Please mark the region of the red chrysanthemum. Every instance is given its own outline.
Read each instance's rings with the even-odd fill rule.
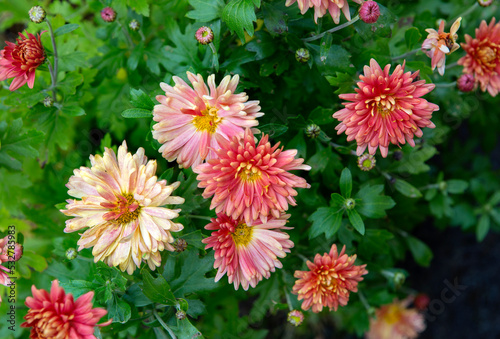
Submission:
[[[279,143],[272,147],[268,139],[268,135],[263,135],[258,145],[250,129],[246,129],[244,139],[236,136],[229,141],[221,136],[217,136],[217,141],[221,149],[215,150],[216,156],[193,170],[200,175],[196,176],[200,182],[197,187],[206,188],[202,197],[207,198],[213,196],[210,209],[215,208],[216,213],[225,213],[235,219],[239,219],[241,215],[247,224],[252,225],[255,220],[259,219],[265,223],[270,215],[279,218],[282,212],[288,210],[288,204],[295,205],[296,187],[307,188],[311,186],[304,179],[288,172],[292,170],[309,170],[310,166],[303,164],[303,158],[295,159],[298,150],[291,150],[283,151],[283,147],[279,148]]]
[[[28,33],[26,38],[21,32],[16,44],[6,41],[7,46],[0,52],[0,82],[9,78],[14,78],[9,88],[12,91],[16,90],[28,82],[28,88],[33,88],[35,79],[35,69],[45,61],[45,52],[41,43],[40,36],[46,31],[43,31],[35,37],[32,33]]]
[[[93,335],[95,326],[101,327],[109,325],[113,320],[97,325],[97,323],[103,316],[107,314],[107,311],[101,308],[92,308],[92,300],[94,292],[89,292],[81,296],[75,302],[71,293],[67,295],[63,288],[59,286],[58,281],[53,280],[50,293],[42,289],[38,290],[33,284],[32,289],[33,297],[28,297],[25,302],[26,305],[29,309],[27,315],[23,318],[27,321],[20,325],[26,328],[31,328],[30,338],[75,339],[93,339],[97,338]]]
[[[337,245],[333,244],[329,253],[324,253],[324,255],[316,254],[314,259],[314,263],[307,261],[308,271],[295,271],[294,277],[299,278],[295,283],[292,293],[298,294],[298,300],[304,300],[301,306],[303,310],[307,310],[312,307],[312,311],[316,313],[321,312],[324,307],[329,307],[330,311],[333,309],[336,311],[339,305],[344,306],[348,303],[350,292],[357,292],[357,288],[358,282],[363,280],[362,276],[369,272],[365,269],[366,265],[354,265],[356,255],[348,256],[345,252],[345,245],[339,255],[336,246]]]
[[[496,96],[500,90],[500,22],[495,24],[496,20],[493,17],[489,25],[483,20],[480,25],[475,31],[476,36],[474,39],[466,33],[465,38],[466,42],[461,44],[462,48],[468,53],[457,62],[464,66],[463,73],[473,74],[480,87],[483,92],[488,91],[492,96]]]
[[[350,101],[342,104],[346,107],[332,115],[341,122],[336,128],[339,134],[345,131],[348,141],[357,140],[357,155],[360,156],[368,146],[369,154],[375,154],[378,147],[383,157],[387,156],[389,143],[397,145],[408,142],[411,146],[415,146],[413,138],[422,136],[422,127],[434,128],[436,126],[431,122],[432,112],[439,110],[438,106],[420,97],[434,90],[435,84],[426,84],[425,80],[415,81],[419,73],[404,72],[404,66],[398,65],[392,74],[389,74],[390,65],[386,65],[383,71],[375,59],[370,59],[370,66],[364,66],[364,75],[360,75],[360,80],[357,84],[359,88],[355,90],[357,94],[340,94],[339,98]]]
[[[244,290],[248,289],[250,284],[253,287],[264,278],[268,279],[276,267],[281,269],[282,265],[278,258],[284,258],[294,245],[287,233],[281,230],[292,229],[285,226],[290,215],[283,215],[278,219],[273,218],[264,223],[257,221],[251,226],[247,225],[243,220],[236,220],[221,213],[216,218],[212,218],[210,223],[204,228],[213,231],[210,237],[201,241],[206,244],[206,249],[213,248],[215,257],[214,268],[219,269],[214,281],[218,281],[227,273],[229,283],[233,283],[236,290],[241,283]]]

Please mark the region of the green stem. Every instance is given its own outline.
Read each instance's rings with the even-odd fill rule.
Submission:
[[[457,85],[456,82],[451,82],[453,83],[435,83],[436,88],[442,88],[455,87]]]
[[[145,41],[146,39],[141,29],[139,30],[139,34],[140,36],[142,41]]]
[[[479,5],[477,1],[474,1],[474,4],[462,13],[456,17],[452,20],[448,21],[447,26],[451,26],[458,18],[462,17],[462,18],[468,15],[474,11]]]
[[[400,59],[407,58],[405,57],[411,56],[415,54],[421,50],[421,48],[416,48],[418,49],[413,50],[401,55],[394,57],[391,58],[392,62],[393,61]]]
[[[370,306],[368,302],[367,301],[367,300],[364,295],[361,291],[358,291],[358,293],[360,300],[367,311],[369,312],[371,307]]]
[[[187,215],[186,216],[193,219],[199,219],[211,221],[212,218],[208,216],[198,216],[189,214]]]
[[[317,35],[307,38],[301,39],[305,42],[308,42],[316,40],[321,38],[325,35],[329,33],[332,33],[340,30],[353,24],[357,21],[359,20],[359,15],[358,15],[351,20],[343,24],[326,31]]]
[[[127,30],[121,23],[119,20],[116,20],[117,23],[121,29],[123,33],[126,38],[127,42],[129,46],[129,47],[133,47],[134,45],[133,41],[130,35]]]
[[[293,309],[291,302],[291,300],[289,296],[288,292],[286,288],[286,286],[283,287],[287,303],[290,311],[294,310]]]
[[[453,62],[455,63],[452,63],[446,66],[445,69],[449,69],[457,66],[458,64],[458,62]]]
[[[45,20],[48,26],[52,44],[54,56],[54,65],[52,69],[51,65],[49,60],[49,71],[51,75],[52,84],[51,86],[52,88],[53,100],[55,104],[57,102],[56,93],[57,78],[58,72],[58,56],[55,38],[52,27],[49,20],[47,19]]]
[[[212,51],[213,57],[213,65],[216,71],[218,72],[219,68],[218,56],[217,51],[213,42],[210,42],[209,45]]]
[[[169,327],[158,314],[155,309],[154,311],[153,309],[153,313],[155,317],[162,326],[169,334],[172,338],[173,339],[178,339]]]
[[[330,145],[335,148],[337,149],[340,148],[346,148],[348,147],[344,146],[331,142],[330,141]],[[355,151],[351,150],[350,153],[352,155],[357,156],[357,153]]]

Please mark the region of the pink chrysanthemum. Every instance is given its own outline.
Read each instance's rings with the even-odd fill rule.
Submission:
[[[323,17],[328,11],[336,24],[340,23],[340,12],[342,12],[349,22],[351,19],[349,9],[349,5],[347,0],[286,0],[286,6],[289,6],[297,2],[302,15],[305,14],[309,8],[314,7],[314,19],[317,24],[317,18]],[[358,4],[362,4],[363,0],[352,0]]]
[[[22,257],[23,253],[23,246],[18,243],[16,243],[13,239],[12,235],[8,235],[1,239],[0,242],[0,247],[1,251],[0,253],[7,255],[8,261],[17,261]]]
[[[464,66],[463,73],[473,74],[480,87],[483,92],[488,91],[492,96],[496,96],[500,90],[500,23],[495,23],[496,19],[493,17],[489,25],[483,20],[480,25],[475,31],[476,36],[474,39],[466,33],[465,38],[466,42],[461,44],[462,48],[466,51],[467,55],[458,60],[458,64]]]
[[[113,150],[106,148],[103,156],[90,156],[92,168],[82,167],[75,170],[67,185],[69,189],[68,194],[81,200],[67,200],[66,210],[61,210],[65,215],[75,217],[66,221],[65,233],[74,232],[89,227],[82,235],[78,243],[80,249],[93,247],[94,262],[101,260],[110,266],[117,266],[130,274],[145,260],[153,271],[161,262],[160,252],[164,250],[174,251],[172,232],[177,232],[183,229],[183,225],[170,221],[178,216],[180,209],[171,209],[159,206],[170,204],[182,204],[185,199],[170,195],[179,186],[179,182],[169,185],[163,180],[157,181],[155,160],[148,161],[143,148],[139,148],[135,156],[128,152],[125,140],[118,150],[117,157]]]
[[[411,302],[411,298],[400,301],[395,300],[393,303],[383,306],[376,310],[375,318],[370,319],[370,328],[364,337],[367,339],[412,339],[417,338],[419,333],[426,328],[423,315],[419,313],[415,308],[406,308]]]
[[[202,26],[197,31],[196,30],[195,37],[199,43],[205,45],[211,43],[213,40],[214,36],[213,32],[211,28],[206,26]]]
[[[324,253],[324,255],[316,254],[314,259],[314,263],[307,261],[308,271],[295,271],[294,277],[299,278],[295,283],[292,292],[298,295],[298,300],[303,300],[301,307],[304,311],[312,307],[312,311],[316,313],[321,312],[324,307],[329,307],[330,311],[333,309],[336,311],[339,305],[344,306],[348,303],[350,292],[357,292],[357,288],[358,282],[363,280],[362,276],[369,272],[365,269],[366,265],[354,265],[356,255],[348,256],[345,252],[345,245],[339,255],[336,245],[333,244],[329,253]]]
[[[295,159],[298,150],[291,150],[283,151],[283,147],[279,148],[279,143],[272,147],[268,139],[268,135],[263,135],[257,146],[254,136],[248,128],[243,139],[235,136],[230,142],[219,136],[218,141],[220,148],[216,152],[216,157],[195,168],[194,171],[199,174],[197,178],[200,182],[197,187],[205,188],[203,195],[204,199],[213,196],[210,208],[215,208],[216,213],[224,213],[236,220],[242,216],[247,224],[252,224],[254,220],[259,219],[265,223],[269,215],[279,218],[281,213],[288,209],[288,204],[296,205],[294,198],[297,194],[294,187],[307,188],[311,187],[304,179],[288,172],[292,170],[310,170],[310,166],[303,164],[303,158]]]
[[[6,237],[0,240],[0,284],[3,285],[7,286],[11,281],[9,276],[8,273],[10,273],[10,269],[9,269],[1,264],[11,261],[9,257],[8,252],[7,246],[8,242],[7,237]],[[0,296],[0,304],[1,302],[2,298]]]
[[[161,104],[155,106],[153,119],[158,122],[153,127],[153,137],[162,145],[159,150],[168,161],[172,161],[176,159],[180,166],[185,168],[197,166],[205,160],[214,158],[216,149],[220,148],[215,136],[219,135],[228,140],[235,136],[242,136],[246,127],[253,127],[258,125],[256,118],[261,116],[259,101],[248,101],[248,96],[244,93],[235,94],[239,79],[238,75],[225,77],[217,88],[214,74],[208,77],[208,88],[205,84],[202,76],[187,72],[188,78],[192,84],[193,88],[177,77],[173,77],[176,86],[172,87],[164,83],[159,84],[166,94],[155,97]]]
[[[359,13],[360,18],[363,22],[371,24],[376,23],[381,14],[379,6],[377,2],[369,0],[369,1],[364,2],[360,8]]]
[[[463,73],[457,80],[457,86],[460,91],[465,92],[469,92],[473,90],[476,86],[476,83],[473,75],[471,74]]]
[[[273,218],[264,223],[257,221],[250,226],[242,220],[236,220],[223,214],[218,214],[216,218],[212,218],[210,223],[204,228],[213,231],[211,236],[201,241],[206,244],[206,249],[214,248],[215,263],[213,267],[219,269],[214,281],[218,281],[227,273],[229,283],[233,283],[238,290],[240,283],[244,290],[248,290],[249,285],[253,287],[264,278],[268,279],[276,267],[281,269],[282,265],[278,258],[284,258],[294,245],[287,234],[281,230],[292,229],[285,226],[290,215],[283,215],[278,218]]]
[[[357,84],[359,88],[355,90],[357,94],[340,94],[339,98],[350,101],[343,104],[345,108],[334,113],[333,117],[341,122],[336,128],[339,134],[346,132],[348,142],[356,139],[357,145],[357,155],[360,156],[368,146],[369,154],[375,154],[378,147],[383,157],[387,156],[389,143],[397,145],[407,142],[414,147],[414,136],[422,137],[422,127],[434,128],[436,126],[431,122],[432,112],[439,110],[438,106],[420,97],[434,90],[435,84],[426,84],[425,80],[415,81],[419,73],[404,72],[404,66],[398,65],[392,74],[389,74],[390,65],[386,65],[383,71],[375,59],[370,59],[370,66],[364,66],[364,75],[360,75],[360,80]]]
[[[30,338],[35,339],[41,338],[64,339],[97,339],[93,334],[96,326],[101,327],[109,325],[113,320],[108,320],[107,322],[97,325],[98,321],[108,312],[104,309],[100,308],[93,308],[92,301],[94,294],[93,290],[81,296],[75,301],[72,294],[66,294],[65,290],[59,286],[58,281],[53,280],[50,293],[42,289],[38,290],[33,284],[32,289],[33,297],[27,297],[25,304],[29,309],[25,317],[26,322],[22,323],[20,327],[31,328]]]
[[[13,92],[27,83],[29,88],[33,88],[35,79],[35,69],[45,61],[45,52],[40,40],[41,35],[47,31],[43,31],[35,37],[32,33],[27,33],[27,37],[20,33],[16,44],[6,41],[7,46],[0,52],[0,81],[3,81],[9,78],[14,78],[9,88]]]
[[[422,50],[427,56],[431,58],[432,71],[437,67],[440,75],[444,75],[445,71],[446,56],[456,51],[460,47],[456,40],[459,37],[456,33],[459,29],[462,18],[460,16],[453,24],[449,33],[444,32],[445,21],[442,20],[437,31],[433,29],[425,29],[429,33],[422,45]]]
[[[101,12],[101,16],[104,21],[109,22],[114,22],[116,18],[116,12],[113,8],[109,7],[105,7]]]

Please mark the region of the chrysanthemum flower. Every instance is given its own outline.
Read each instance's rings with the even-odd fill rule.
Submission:
[[[480,27],[475,30],[476,36],[474,39],[466,33],[465,38],[466,42],[461,44],[462,48],[468,53],[457,62],[464,67],[463,72],[474,75],[475,79],[479,82],[482,92],[488,91],[492,96],[496,96],[500,89],[500,23],[495,24],[496,20],[493,17],[489,25],[483,20],[480,25]]]
[[[363,171],[369,171],[375,167],[376,161],[375,157],[373,155],[367,154],[363,154],[362,156],[358,157],[358,167]]]
[[[239,79],[238,75],[225,77],[217,88],[214,74],[208,77],[208,87],[204,82],[203,77],[187,72],[188,78],[192,84],[193,88],[180,78],[174,76],[175,87],[171,87],[165,83],[159,84],[166,94],[155,97],[161,104],[155,106],[153,119],[158,122],[153,127],[153,137],[162,145],[159,150],[168,161],[172,161],[176,159],[180,166],[186,168],[195,167],[207,159],[215,158],[215,150],[220,148],[215,136],[219,135],[228,140],[235,136],[242,136],[246,127],[253,127],[258,125],[256,118],[261,116],[259,101],[248,101],[248,96],[244,93],[235,94]]]
[[[65,215],[76,217],[66,221],[65,232],[73,232],[89,227],[82,235],[78,243],[80,249],[93,247],[94,262],[101,260],[110,266],[117,266],[131,275],[144,259],[152,270],[161,263],[160,250],[174,251],[172,232],[178,232],[184,228],[181,224],[172,222],[171,219],[178,217],[179,209],[170,209],[162,206],[168,204],[182,204],[185,199],[170,195],[179,186],[179,182],[169,185],[163,180],[157,181],[155,160],[147,161],[143,148],[139,148],[135,156],[128,152],[125,140],[119,148],[117,157],[113,150],[106,148],[103,156],[90,156],[92,168],[82,167],[75,170],[67,185],[69,189],[68,194],[81,200],[67,200],[66,210],[61,210]]]
[[[411,298],[400,301],[395,300],[393,303],[383,306],[376,310],[375,318],[370,319],[370,328],[364,337],[367,339],[410,339],[417,338],[419,333],[425,329],[424,317],[415,308],[406,308],[411,302]]]
[[[473,75],[471,74],[463,73],[457,80],[457,86],[460,91],[465,92],[469,92],[473,90],[476,86],[476,83]]]
[[[445,71],[446,56],[454,52],[460,47],[456,40],[458,36],[456,33],[459,29],[462,18],[460,16],[453,24],[449,33],[444,32],[445,21],[443,19],[440,23],[438,31],[431,29],[425,29],[429,33],[422,45],[422,50],[427,56],[431,58],[431,66],[433,71],[437,67],[440,75],[444,75]]]
[[[3,285],[7,286],[11,281],[9,276],[10,270],[6,267],[2,265],[2,264],[10,261],[8,253],[6,248],[7,242],[8,241],[4,238],[0,240],[0,284]],[[1,299],[0,297],[0,301],[1,303]]]
[[[196,31],[195,36],[195,37],[200,44],[205,45],[211,43],[213,40],[214,36],[213,32],[211,28],[206,26],[202,26]]]
[[[236,291],[241,283],[244,290],[248,290],[249,285],[253,287],[264,278],[268,279],[276,267],[281,269],[282,265],[278,258],[284,258],[294,245],[287,233],[281,230],[292,229],[285,226],[290,215],[286,214],[279,217],[270,219],[265,223],[257,221],[250,226],[240,219],[236,220],[224,214],[218,214],[216,218],[212,218],[210,223],[204,228],[213,231],[210,237],[202,240],[206,244],[206,249],[213,248],[215,257],[214,268],[219,269],[214,281],[218,281],[227,273],[229,283],[233,283]]]
[[[93,339],[97,338],[93,334],[96,326],[101,327],[109,325],[113,320],[110,320],[105,323],[97,325],[98,321],[108,312],[104,309],[100,308],[92,308],[92,299],[94,295],[93,291],[87,293],[81,296],[75,301],[72,294],[66,294],[65,290],[59,286],[58,281],[53,280],[50,293],[42,289],[38,290],[33,284],[32,289],[33,297],[27,297],[25,304],[29,309],[27,315],[23,318],[26,320],[20,327],[31,328],[30,338],[36,339],[41,338],[64,339]]]
[[[8,261],[17,261],[22,257],[23,253],[23,246],[18,243],[17,243],[12,240],[11,239],[9,235],[6,236],[0,240],[0,248],[3,250],[0,252],[8,256]]]
[[[224,213],[236,220],[242,216],[247,224],[251,224],[258,218],[265,224],[269,215],[279,218],[281,213],[288,209],[288,204],[295,205],[296,187],[307,188],[311,187],[304,179],[288,172],[292,170],[309,170],[310,166],[303,164],[303,158],[295,159],[298,150],[291,150],[283,151],[283,147],[279,148],[279,143],[272,147],[268,139],[268,135],[263,135],[257,146],[254,136],[248,128],[243,138],[236,136],[229,142],[219,135],[217,141],[221,147],[216,152],[216,156],[193,170],[200,175],[196,176],[200,182],[197,187],[205,188],[203,195],[204,199],[213,196],[210,208],[215,208],[216,213]]]
[[[41,34],[45,33],[47,31],[43,31],[35,37],[32,33],[27,33],[27,37],[20,33],[19,34],[20,38],[17,39],[17,44],[7,41],[4,42],[8,45],[0,52],[0,82],[10,78],[14,78],[9,88],[12,92],[16,90],[27,83],[29,88],[33,88],[35,79],[35,69],[45,61],[45,52],[40,39]]]
[[[314,263],[307,261],[308,271],[295,271],[294,277],[299,278],[295,283],[292,292],[298,295],[298,300],[304,300],[301,306],[303,310],[307,310],[312,307],[312,311],[316,313],[321,312],[324,307],[329,307],[330,311],[333,309],[336,311],[339,305],[344,306],[348,303],[350,292],[357,292],[357,288],[358,282],[363,280],[362,276],[369,272],[365,269],[366,265],[354,265],[356,255],[348,256],[345,252],[345,245],[339,255],[336,245],[333,244],[329,253],[324,253],[324,255],[316,254],[314,259]]]
[[[299,310],[293,310],[289,312],[287,318],[288,322],[295,326],[300,326],[302,323],[304,319],[304,317],[303,313]]]
[[[426,84],[425,80],[415,81],[419,73],[404,72],[404,66],[398,65],[392,74],[388,74],[391,66],[387,64],[383,70],[375,60],[371,59],[370,66],[364,66],[364,75],[360,75],[360,80],[357,84],[359,88],[355,90],[357,94],[340,94],[339,98],[350,101],[343,104],[345,108],[334,113],[333,117],[341,122],[336,128],[339,134],[346,132],[348,142],[356,139],[357,145],[357,155],[360,156],[368,146],[369,154],[375,154],[378,147],[383,157],[387,157],[389,142],[396,145],[408,143],[414,147],[414,136],[421,137],[423,133],[421,127],[435,128],[435,125],[430,121],[433,112],[439,110],[438,106],[420,97],[434,90],[435,84]]]
[[[349,5],[347,0],[286,0],[286,6],[289,6],[297,2],[302,15],[305,14],[309,8],[314,7],[314,19],[317,24],[317,18],[323,17],[328,11],[336,24],[340,23],[340,16],[341,10],[349,22],[351,19],[349,9]],[[352,0],[359,4],[363,4],[363,0]]]

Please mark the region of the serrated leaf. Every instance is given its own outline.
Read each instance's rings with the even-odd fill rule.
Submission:
[[[384,187],[383,185],[374,185],[372,186],[365,186],[355,195],[355,199],[360,201],[356,203],[356,210],[361,214],[367,217],[372,218],[381,218],[386,216],[385,210],[389,209],[395,206],[395,202],[391,197],[387,196],[381,195]]]
[[[362,235],[366,234],[365,233],[365,228],[364,223],[361,217],[356,210],[351,210],[347,209],[347,214],[350,222],[354,228],[355,229]]]
[[[343,211],[333,207],[319,207],[314,213],[309,216],[308,220],[312,222],[312,224],[309,230],[309,238],[311,239],[316,237],[323,233],[324,233],[326,238],[329,239],[337,232],[341,224],[342,219]]]
[[[337,72],[336,71],[335,75],[331,75],[325,76],[326,80],[328,81],[331,86],[337,87],[339,88],[334,91],[335,94],[347,93],[352,92],[353,87],[355,83],[355,82],[350,74],[347,73]]]
[[[350,198],[352,190],[352,176],[350,171],[348,168],[344,168],[341,174],[340,179],[340,188],[342,196],[346,198]]]
[[[170,286],[167,282],[164,277],[160,275],[155,278],[146,270],[143,270],[142,273],[143,279],[143,283],[141,287],[143,292],[151,301],[167,305],[174,305],[177,303],[174,295]]]
[[[130,90],[130,102],[134,107],[152,111],[155,105],[152,99],[140,89],[136,89],[132,88]]]
[[[144,16],[149,17],[149,5],[147,0],[128,0],[128,5],[137,13]]]
[[[117,322],[124,323],[130,319],[131,315],[131,308],[129,304],[124,300],[119,298],[115,293],[112,298],[106,304],[108,312],[108,319],[113,318],[113,323]]]
[[[128,109],[124,111],[123,111],[121,115],[125,118],[152,118],[153,115],[151,111],[146,109],[138,108],[131,108],[133,109]]]
[[[55,37],[58,36],[71,32],[79,28],[79,25],[77,24],[67,24],[58,28],[54,31],[54,35]]]
[[[72,95],[76,94],[76,88],[82,84],[84,80],[82,74],[76,72],[72,72],[67,74],[65,78],[60,82],[57,84],[57,88],[61,90],[64,94],[68,95]]]
[[[420,240],[416,238],[408,235],[405,239],[410,250],[416,262],[420,265],[425,267],[429,266],[431,261],[433,257],[433,254],[431,250],[425,243]]]
[[[394,185],[397,191],[406,196],[412,198],[418,198],[422,197],[422,193],[416,188],[412,185],[405,181],[401,179],[397,179],[395,185]]]
[[[186,14],[187,17],[201,22],[209,22],[216,19],[220,17],[225,4],[223,0],[189,0],[189,3],[194,9],[190,11]]]
[[[84,280],[70,280],[72,281],[65,282],[61,282],[59,285],[65,289],[66,293],[71,293],[73,296],[75,300],[82,295],[88,292],[93,291],[98,287],[97,285],[96,287],[94,283]]]
[[[419,42],[422,36],[417,27],[412,27],[405,31],[405,40],[407,48],[410,50]]]
[[[238,36],[242,43],[245,43],[245,30],[252,37],[254,33],[253,21],[254,23],[257,19],[255,13],[255,6],[260,7],[260,0],[231,0],[224,8],[222,14],[222,19],[227,25],[231,32],[235,32]]]

